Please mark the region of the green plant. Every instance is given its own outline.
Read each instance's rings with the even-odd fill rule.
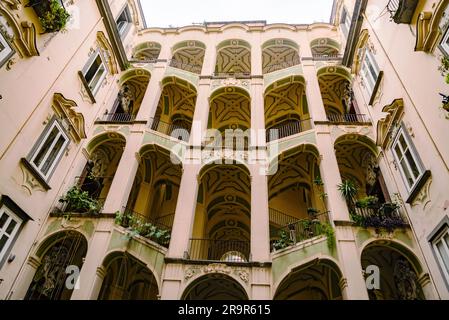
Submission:
[[[365,222],[365,221],[364,217],[355,213],[351,212],[350,213],[350,217],[353,222],[358,226],[363,226]]]
[[[324,185],[320,176],[316,176],[314,180],[313,181],[316,186],[320,187]]]
[[[353,203],[358,191],[356,184],[353,181],[349,180],[345,180],[337,186],[339,191],[340,191],[342,196],[344,197],[348,204]]]
[[[44,13],[39,19],[43,29],[44,29],[44,32],[54,32],[62,30],[66,25],[70,17],[70,15],[62,6],[58,0],[50,0],[49,10]]]
[[[438,69],[441,73],[441,75],[445,77],[445,82],[449,84],[449,58],[445,57],[447,56],[442,56],[440,61],[441,63],[441,64]]]
[[[279,234],[279,236],[280,238],[274,242],[273,243],[273,248],[276,250],[280,250],[288,247],[292,245],[293,243],[293,242],[290,238],[289,234],[286,231],[282,230],[281,230]]]
[[[327,240],[327,244],[328,248],[332,251],[335,247],[336,243],[335,233],[333,227],[328,223],[319,223],[317,227],[318,232],[319,234],[323,234],[326,236]]]
[[[379,200],[378,197],[374,196],[367,196],[365,197],[357,200],[355,204],[357,207],[362,208],[375,208],[378,204]]]
[[[88,192],[81,190],[78,186],[74,186],[70,189],[69,189],[65,195],[58,200],[62,203],[67,203],[66,212],[88,213],[92,213],[97,214],[101,209],[101,204],[97,200],[93,199],[89,196]]]
[[[314,217],[315,216],[319,213],[319,210],[315,208],[308,208],[307,211],[309,215],[310,216]]]

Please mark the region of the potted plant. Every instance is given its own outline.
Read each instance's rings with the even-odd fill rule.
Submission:
[[[382,204],[379,209],[379,212],[385,216],[391,216],[392,213],[399,208],[399,205],[396,203],[392,203],[388,202],[383,204]]]
[[[375,196],[367,196],[365,197],[357,200],[355,204],[357,208],[371,208],[373,209],[377,207],[379,199]]]
[[[315,219],[317,215],[319,212],[319,210],[315,208],[311,208],[313,207],[307,209],[308,214],[311,220]]]
[[[65,195],[59,199],[59,202],[67,204],[65,211],[67,212],[86,213],[90,213],[97,214],[101,209],[100,203],[96,200],[92,199],[89,195],[87,191],[82,191],[78,186],[74,186],[70,189],[69,189]]]
[[[279,239],[273,242],[273,248],[276,250],[280,250],[288,247],[293,244],[292,240],[291,240],[289,235],[286,231],[282,230],[279,235],[280,237]]]
[[[62,30],[66,25],[70,17],[70,15],[65,9],[62,3],[58,0],[30,0],[28,6],[32,7],[35,12],[39,18],[39,20],[44,31],[44,33],[52,32],[56,32]]]
[[[345,180],[337,186],[342,195],[345,199],[348,204],[353,204],[358,191],[356,184],[353,181],[349,180]]]

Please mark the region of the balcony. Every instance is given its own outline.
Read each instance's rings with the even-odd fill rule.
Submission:
[[[298,121],[291,121],[284,123],[279,124],[267,129],[266,136],[266,142],[269,142],[281,139],[290,136],[297,134],[304,131],[311,130],[312,128],[312,123],[310,118]]]
[[[239,79],[250,79],[251,77],[251,73],[249,72],[214,72],[212,75],[212,79],[226,79],[230,78]]]
[[[190,248],[187,259],[197,261],[213,261],[222,262],[245,263],[250,261],[250,241],[242,240],[226,240],[204,239],[191,238],[190,241]]]
[[[187,142],[189,141],[189,136],[190,136],[189,132],[190,130],[184,126],[172,124],[162,121],[157,117],[153,118],[150,118],[149,124],[149,128],[154,131],[161,133],[165,135],[170,136],[182,141]]]
[[[390,203],[376,204],[361,207],[357,202],[355,205],[351,206],[351,217],[354,222],[359,226],[365,228],[372,227],[376,229],[384,229],[390,232],[396,229],[400,228],[404,228],[408,226],[408,223],[406,219],[401,213],[399,206],[394,203]]]
[[[265,74],[288,68],[297,65],[298,65],[302,62],[301,61],[299,57],[294,59],[289,60],[276,64],[271,64],[265,68]]]
[[[96,124],[109,123],[132,123],[135,119],[135,115],[130,114],[126,113],[108,113],[103,115],[95,121]]]
[[[172,67],[186,71],[197,74],[200,74],[201,72],[202,66],[200,65],[194,65],[186,63],[184,63],[178,60],[172,59],[170,59],[169,62],[169,66]]]
[[[346,124],[350,123],[355,124],[362,124],[371,123],[368,119],[365,114],[327,114],[327,117],[328,121],[334,124]]]
[[[313,56],[313,60],[316,61],[338,61],[343,59],[343,55],[339,54],[318,54],[314,53]]]
[[[272,251],[281,250],[321,235],[325,235],[328,239],[328,246],[333,248],[334,242],[333,228],[330,225],[329,212],[320,212],[322,213],[310,214],[310,219],[303,219],[290,222],[288,224],[277,229],[278,235],[277,239],[272,238],[271,243]]]
[[[390,0],[387,5],[387,9],[390,14],[391,18],[395,23],[400,24],[409,24],[413,17],[419,0]]]

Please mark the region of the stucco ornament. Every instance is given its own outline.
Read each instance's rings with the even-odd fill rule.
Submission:
[[[420,292],[421,289],[418,283],[417,275],[413,270],[410,265],[410,263],[405,260],[398,260],[394,267],[394,279],[396,287],[399,293],[399,297],[396,297],[402,300],[415,300],[419,299],[421,295]]]
[[[43,192],[47,191],[42,186],[37,180],[23,164],[20,164],[20,168],[22,173],[22,180],[21,187],[23,187],[31,196],[34,191],[39,191]]]
[[[432,177],[430,177],[420,191],[411,204],[412,207],[422,204],[424,209],[431,203],[430,191],[430,187],[432,182]]]
[[[208,265],[203,268],[203,272],[206,274],[211,273],[216,273],[229,274],[232,272],[232,268],[224,264],[211,264],[209,265]]]
[[[187,280],[188,280],[197,274],[201,271],[200,267],[194,266],[196,267],[191,267],[186,270],[184,274],[184,279]]]

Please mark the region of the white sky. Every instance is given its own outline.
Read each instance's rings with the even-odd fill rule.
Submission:
[[[329,22],[333,0],[141,0],[142,7],[146,18],[148,27],[179,27],[203,22],[220,21],[259,20],[265,20],[269,23],[275,23],[279,22],[297,24],[306,24],[314,22]]]

